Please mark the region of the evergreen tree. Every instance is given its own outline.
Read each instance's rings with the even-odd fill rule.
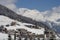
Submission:
[[[8,36],[8,40],[12,40],[10,33]]]

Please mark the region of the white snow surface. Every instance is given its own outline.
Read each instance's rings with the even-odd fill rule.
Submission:
[[[0,25],[4,25],[9,24],[13,21],[15,21],[9,18],[1,15],[0,16]]]
[[[0,25],[4,25],[9,24],[13,21],[16,21],[19,25],[20,23],[20,26],[16,25],[7,27],[5,26],[8,30],[13,30],[14,29],[15,30],[20,28],[21,30],[21,28],[25,29],[30,32],[37,34],[44,34],[44,30],[45,32],[44,28],[38,29],[31,28],[24,26],[27,25],[33,25],[31,24],[19,22],[15,20],[13,20],[9,18],[4,16],[0,16]]]
[[[8,40],[8,34],[2,33],[0,33],[0,40]],[[11,38],[14,39],[14,37],[15,36],[11,35]]]
[[[9,30],[13,30],[14,28],[14,30],[19,29],[25,29],[30,32],[37,34],[44,34],[44,28],[40,29],[29,28],[25,26],[21,25],[23,26],[19,26],[15,25],[16,26],[5,27]]]
[[[0,40],[7,40],[8,36],[8,34],[0,33]]]

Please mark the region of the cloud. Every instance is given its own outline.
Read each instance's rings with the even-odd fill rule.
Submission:
[[[57,19],[60,19],[60,6],[56,7],[54,7],[50,10],[49,10],[42,12],[39,11],[35,9],[31,10],[32,9],[23,8],[19,8],[17,13],[24,16],[31,18],[34,20],[41,21],[41,20],[44,21],[49,20],[47,21],[52,21],[56,22]]]
[[[32,10],[25,8],[19,8],[18,13],[18,14],[28,17],[34,19],[32,20],[40,21],[44,20],[44,16],[37,10],[36,9]]]
[[[10,9],[15,11],[17,8],[15,4],[15,2],[18,0],[0,0],[0,4],[1,4],[9,8]]]
[[[25,16],[33,19],[34,20],[39,21],[43,20],[42,21],[50,20],[48,21],[57,21],[55,20],[60,19],[60,6],[56,7],[54,7],[50,10],[47,10],[43,12],[41,12],[35,9],[31,10],[32,9],[22,8],[17,8],[17,6],[15,4],[17,0],[0,0],[0,4],[1,4],[16,12],[17,14]]]
[[[18,10],[17,9],[16,5],[14,4],[9,4],[5,5],[6,7],[14,11]]]
[[[15,0],[0,0],[0,3],[2,4],[13,3],[17,1]]]
[[[48,16],[49,15],[45,16],[48,18],[45,19],[52,21],[57,21],[55,20],[60,19],[60,6],[52,8],[52,11],[51,9],[49,13],[46,13],[50,15]]]

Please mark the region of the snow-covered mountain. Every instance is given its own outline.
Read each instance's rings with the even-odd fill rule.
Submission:
[[[20,28],[21,30],[21,28],[26,29],[26,30],[36,34],[44,34],[44,30],[43,27],[40,31],[40,29],[30,28],[24,25],[34,25],[32,24],[19,22],[15,20],[13,20],[9,18],[4,16],[0,16],[0,27],[2,25],[6,28],[8,29],[6,30],[13,30],[14,29],[15,30]],[[12,22],[16,22],[16,25],[12,26],[11,25]],[[9,27],[6,27],[6,25],[9,25]],[[32,32],[32,30],[33,30],[33,31]]]
[[[1,5],[0,5],[0,28],[1,26],[4,26],[4,28],[7,28],[7,30],[16,30],[16,29],[24,29],[27,30],[28,32],[35,33],[35,34],[44,34],[45,29],[44,28],[46,28],[46,27],[50,29],[51,29],[57,32],[57,33],[60,33],[60,24],[56,22],[52,22],[47,20],[46,21],[37,21],[27,17],[21,15],[19,15],[7,8]],[[12,22],[14,22],[14,24],[12,25]],[[31,26],[35,26],[35,27],[31,27]],[[40,27],[42,27],[41,29]],[[36,25],[38,25],[36,26]],[[30,16],[29,16],[30,17]],[[58,24],[59,24],[59,25]],[[29,26],[30,26],[30,27]],[[38,27],[37,26],[38,26]],[[38,29],[37,28],[38,28]]]
[[[27,23],[23,23],[16,20],[11,19],[5,16],[0,15],[0,29],[1,27],[2,26],[8,30],[14,30],[19,29],[23,29],[27,30],[27,31],[35,34],[35,35],[39,34],[37,35],[44,34],[44,30],[45,32],[44,28],[39,29],[27,27],[30,25],[33,26],[33,24]],[[0,35],[1,40],[7,40],[8,38],[8,34],[2,33],[0,32],[1,37]],[[12,26],[11,24],[12,22],[16,22],[16,24]],[[29,25],[27,26],[24,25]],[[7,25],[8,25],[8,26],[7,27]],[[4,36],[4,37],[3,38],[3,36]],[[13,37],[13,36],[12,35],[12,37]]]
[[[0,10],[2,10],[0,13],[0,15],[3,15],[15,20],[22,22],[29,23],[36,25],[36,24],[40,26],[42,26],[43,25],[42,22],[34,20],[30,18],[20,15],[19,15],[7,8],[1,5],[0,6]],[[46,25],[44,25],[44,26],[45,26]]]

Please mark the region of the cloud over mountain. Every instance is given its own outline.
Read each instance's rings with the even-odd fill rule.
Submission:
[[[52,8],[49,12],[48,10],[48,13],[45,14],[47,18],[47,20],[53,21],[57,21],[55,20],[60,19],[60,6]]]
[[[56,7],[54,7],[50,10],[49,10],[42,12],[41,12],[37,10],[33,10],[35,9],[31,10],[26,8],[19,8],[18,13],[19,14],[23,15],[24,16],[29,17],[33,19],[38,21],[42,20],[46,21],[44,20],[54,21],[55,23],[57,19],[60,19],[60,6]]]
[[[37,10],[32,10],[25,8],[19,8],[18,13],[18,14],[31,18],[34,20],[40,21],[45,19],[44,18],[43,14],[42,14]]]
[[[0,4],[1,4],[9,8],[10,9],[15,11],[17,9],[15,3],[17,0],[0,0]]]
[[[51,10],[47,10],[43,12],[41,12],[35,9],[31,10],[32,9],[22,8],[18,8],[15,3],[16,3],[17,0],[0,0],[0,4],[4,5],[10,9],[13,10],[18,14],[28,17],[33,18],[31,19],[39,21],[43,20],[43,21],[47,20],[56,22],[57,19],[60,19],[60,6],[51,8]]]

